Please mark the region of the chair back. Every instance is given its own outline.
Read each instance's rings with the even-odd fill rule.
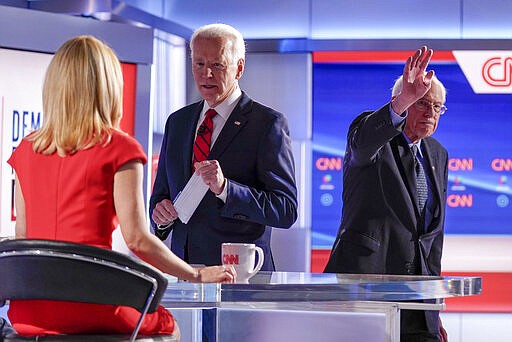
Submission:
[[[146,312],[154,312],[157,308],[167,286],[167,280],[159,270],[140,260],[111,250],[82,244],[49,240],[21,239],[0,241],[0,269],[2,273],[0,277],[0,305],[7,300],[35,299],[72,301],[76,302],[130,306],[141,312],[140,324]]]

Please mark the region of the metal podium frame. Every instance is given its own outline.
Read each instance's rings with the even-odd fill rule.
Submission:
[[[212,309],[216,311],[216,341],[267,341],[274,340],[309,341],[313,339],[320,341],[336,339],[336,341],[377,341],[388,342],[399,341],[400,325],[400,310],[445,310],[444,298],[481,294],[482,285],[480,277],[447,277],[380,275],[336,274],[289,272],[260,272],[246,284],[200,284],[183,282],[171,279],[161,304],[174,314],[188,312],[187,319],[178,319],[184,340],[201,341],[202,309]]]

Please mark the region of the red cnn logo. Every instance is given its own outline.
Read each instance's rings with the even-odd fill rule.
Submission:
[[[322,171],[333,170],[342,170],[343,160],[341,157],[326,158],[328,157],[321,157],[316,160],[315,165],[317,169]]]
[[[473,198],[472,194],[464,195],[452,194],[447,197],[447,205],[450,207],[472,207],[473,205]]]
[[[507,87],[512,85],[512,57],[494,57],[487,60],[484,64],[482,68],[482,76],[485,82],[489,85],[495,87]]]
[[[511,171],[512,169],[512,159],[506,159],[496,158],[491,161],[491,168],[495,171]]]
[[[450,158],[448,163],[448,167],[450,171],[469,171],[473,170],[473,159],[471,158]]]
[[[223,264],[233,264],[238,265],[239,263],[239,255],[225,254],[223,254]]]

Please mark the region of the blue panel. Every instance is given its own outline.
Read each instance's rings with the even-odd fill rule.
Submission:
[[[164,5],[162,0],[153,0],[149,1],[145,0],[120,0],[130,6],[132,6],[142,10],[143,11],[151,14],[155,16],[162,17],[162,16]],[[174,1],[169,1],[167,2],[171,3]]]
[[[441,118],[438,129],[434,135],[447,149],[451,158],[448,191],[448,203],[446,223],[446,232],[450,234],[512,234],[512,192],[510,187],[512,175],[512,150],[510,110],[512,106],[512,94],[475,94],[456,62],[445,63],[431,63],[431,67],[448,90],[447,101],[448,112]],[[397,63],[328,63],[313,65],[313,139],[312,218],[312,248],[324,247],[331,248],[341,219],[342,170],[341,163],[346,145],[346,136],[349,124],[361,111],[379,108],[390,99],[390,89],[395,78],[402,73],[403,64]]]
[[[224,23],[236,27],[247,38],[262,38],[305,37],[309,36],[309,2],[292,0],[270,0],[248,1],[231,0],[217,1],[183,1],[175,0],[164,2],[164,17],[169,20],[177,22],[185,26],[195,29],[203,25],[213,23]]]
[[[460,1],[437,0],[425,1],[392,0],[385,1],[365,0],[351,1],[330,0],[312,1],[312,26],[311,39],[366,38],[460,38]]]
[[[354,39],[407,38],[420,39],[501,38],[511,39],[512,35],[512,21],[508,18],[512,10],[512,2],[508,0],[438,0],[426,1],[392,0],[387,1],[365,0],[352,1],[340,0],[282,0],[241,1],[231,0],[222,1],[144,0],[125,0],[127,4],[137,7],[147,12],[193,29],[205,24],[215,22],[224,22],[239,28],[247,39],[296,38],[325,39]]]
[[[495,0],[491,1],[473,0],[464,0],[463,15],[463,38],[499,38],[512,39],[512,21],[510,17],[512,10],[512,1],[508,0]]]
[[[122,62],[151,64],[153,55],[153,30],[130,25],[101,21],[90,18],[85,18],[62,14],[58,14],[12,7],[0,6],[0,47],[51,53],[55,52],[61,44],[72,37],[79,35],[93,35],[109,44]]]

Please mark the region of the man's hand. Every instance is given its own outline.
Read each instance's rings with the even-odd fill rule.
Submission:
[[[152,213],[152,219],[156,224],[166,226],[164,225],[168,225],[178,218],[178,214],[171,200],[165,199],[160,202],[156,204],[154,209]]]
[[[430,89],[432,79],[434,75],[434,70],[426,71],[427,66],[433,54],[433,50],[429,49],[425,46],[423,46],[416,51],[414,55],[408,58],[405,64],[403,72],[403,83],[401,92],[392,102],[393,109],[398,113],[403,113],[406,109],[424,96]]]
[[[204,182],[208,185],[210,190],[216,195],[221,194],[224,189],[225,183],[226,181],[221,168],[217,160],[206,160],[201,162],[196,162],[194,165],[196,171],[202,178]]]

